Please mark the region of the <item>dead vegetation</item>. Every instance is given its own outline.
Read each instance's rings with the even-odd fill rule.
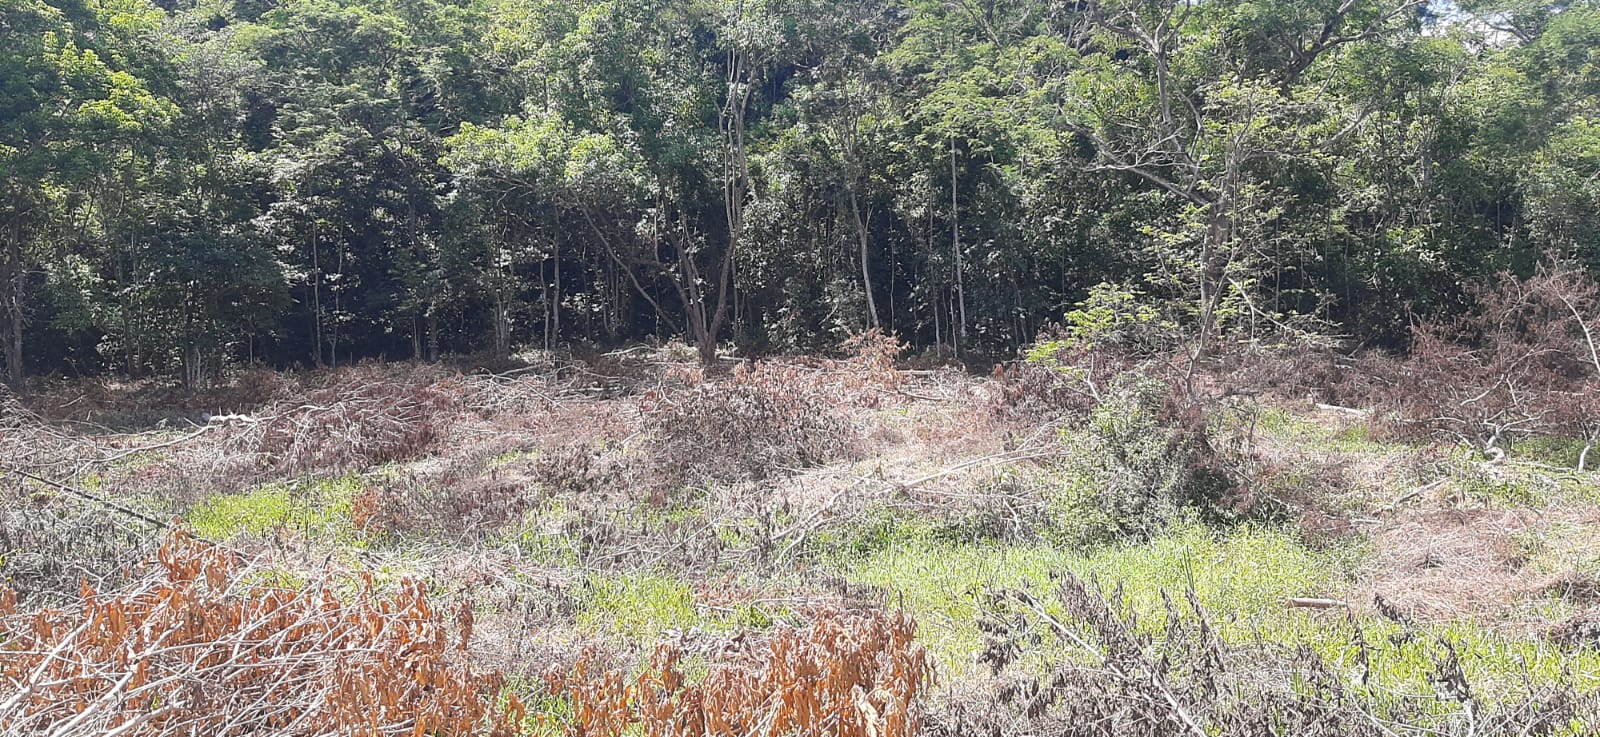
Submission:
[[[1404,360],[1374,358],[1362,369],[1374,377],[1371,401],[1385,412],[1396,432],[1413,436],[1454,438],[1491,458],[1502,458],[1515,441],[1538,436],[1559,436],[1577,439],[1583,446],[1574,464],[1581,471],[1587,467],[1589,451],[1600,436],[1600,355],[1595,331],[1600,328],[1600,287],[1579,268],[1558,263],[1543,266],[1527,280],[1507,274],[1492,283],[1480,285],[1474,292],[1476,311],[1452,322],[1419,322],[1413,330],[1413,345]]]
[[[497,703],[500,678],[478,671],[459,657],[471,635],[470,606],[459,609],[454,624],[430,600],[420,583],[406,580],[393,595],[378,595],[369,576],[349,602],[336,593],[337,581],[323,580],[296,587],[269,584],[237,559],[235,552],[190,539],[179,533],[162,544],[155,568],[126,587],[101,594],[86,583],[75,606],[18,613],[14,592],[0,590],[0,675],[10,695],[0,702],[0,727],[14,735],[309,735],[349,732],[368,734],[511,735],[520,725],[524,709],[516,699]]]
[[[437,734],[741,735],[1204,734],[1511,734],[1510,725],[1593,719],[1595,698],[1573,678],[1490,699],[1454,665],[1453,643],[1434,642],[1436,694],[1386,694],[1353,666],[1269,643],[1226,642],[1193,600],[1138,614],[1114,592],[1069,579],[1061,592],[941,592],[953,599],[997,593],[984,620],[995,679],[931,685],[931,657],[889,587],[857,584],[835,561],[897,544],[904,536],[1005,550],[1138,548],[1174,529],[1291,529],[1311,549],[1361,549],[1361,566],[1297,596],[1350,602],[1317,621],[1325,629],[1405,626],[1412,643],[1436,636],[1429,627],[1463,622],[1573,654],[1597,644],[1592,476],[1530,461],[1527,439],[1552,438],[1578,459],[1589,437],[1569,399],[1588,379],[1577,320],[1526,334],[1526,322],[1558,320],[1560,299],[1528,296],[1509,309],[1524,337],[1476,343],[1484,332],[1438,332],[1455,346],[1400,357],[1347,359],[1299,348],[1222,344],[1204,357],[1185,353],[1114,319],[1109,338],[1042,345],[1031,357],[984,375],[896,368],[900,345],[885,335],[862,336],[842,359],[776,358],[707,371],[667,352],[638,349],[582,360],[540,358],[490,374],[433,365],[365,365],[301,377],[251,373],[212,394],[233,403],[208,418],[193,405],[133,432],[109,422],[158,416],[149,390],[56,387],[26,400],[0,395],[0,462],[5,468],[0,563],[17,599],[0,657],[35,695],[9,705],[7,734],[86,734],[130,724],[124,734],[395,732],[418,729],[394,712],[360,713],[316,698],[373,698],[423,668],[457,685],[394,697],[396,708],[431,719]],[[138,566],[162,539],[159,527],[226,494],[245,505],[264,484],[326,522],[323,538],[286,517],[228,543],[245,553],[205,559],[216,575]],[[84,623],[119,615],[210,621],[171,653],[144,631]],[[255,666],[223,665],[235,653],[258,653],[294,691],[275,691]],[[164,560],[213,555],[182,537],[169,539]],[[606,631],[607,620],[653,619],[631,640]],[[220,716],[146,713],[202,703]],[[309,495],[325,481],[343,491],[337,505]],[[1486,436],[1477,431],[1516,416],[1538,418]],[[1437,389],[1452,376],[1483,399]],[[332,657],[328,638],[355,645],[351,656]],[[1485,372],[1529,370],[1497,385]],[[687,642],[743,643],[737,648],[694,649]],[[470,602],[450,617],[434,601]],[[39,659],[57,647],[88,654]]]
[[[812,614],[809,628],[780,627],[761,643],[726,661],[713,663],[704,676],[692,684],[683,671],[684,651],[671,644],[658,645],[647,666],[632,678],[615,670],[597,672],[587,660],[582,660],[572,672],[550,674],[546,680],[549,691],[570,696],[575,706],[574,733],[586,737],[705,735],[709,737],[823,737],[913,737],[921,726],[920,697],[932,678],[932,665],[926,652],[915,642],[916,624],[903,614],[827,609]]]
[[[403,579],[392,593],[379,593],[369,573],[348,582],[329,576],[293,585],[273,582],[273,571],[248,565],[233,551],[177,534],[166,539],[148,572],[118,590],[101,593],[85,583],[74,605],[19,613],[15,592],[0,588],[0,679],[10,696],[0,703],[0,728],[13,735],[317,735],[335,733],[513,736],[531,724],[554,724],[549,715],[530,712],[517,694],[501,695],[507,681],[497,673],[476,668],[466,656],[475,629],[472,602],[464,599],[447,613],[416,580]],[[921,697],[932,677],[932,662],[915,640],[916,624],[903,614],[826,608],[811,614],[806,628],[783,627],[730,654],[692,683],[682,671],[683,650],[670,642],[658,645],[648,667],[635,675],[598,665],[592,650],[573,666],[545,672],[546,695],[570,698],[575,712],[568,733],[591,737],[620,737],[639,728],[647,735],[823,735],[907,737],[918,733]]]
[[[640,403],[645,428],[659,467],[673,478],[688,480],[700,475],[716,478],[755,478],[830,461],[846,455],[856,431],[838,396],[838,387],[831,386],[803,368],[759,365],[753,368],[738,366],[727,380],[695,382],[692,386],[647,394]]]

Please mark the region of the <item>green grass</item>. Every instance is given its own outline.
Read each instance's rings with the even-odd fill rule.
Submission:
[[[611,634],[635,643],[648,643],[658,638],[669,629],[684,629],[709,623],[696,608],[692,589],[688,583],[664,572],[638,572],[613,575],[593,575],[588,582],[586,591],[581,598],[577,621],[579,628],[593,634]]]
[[[1353,453],[1381,453],[1409,449],[1409,444],[1385,442],[1375,438],[1371,425],[1359,421],[1338,429],[1281,407],[1264,407],[1256,418],[1255,431],[1260,434],[1313,448]]]
[[[1458,447],[1451,454],[1449,472],[1452,482],[1462,495],[1476,502],[1497,507],[1546,507],[1560,504],[1600,502],[1600,486],[1591,474],[1581,474],[1571,469],[1550,465],[1513,453],[1508,456],[1509,462],[1489,466],[1483,457],[1475,451]]]
[[[1201,525],[1189,524],[1149,543],[1116,545],[1089,552],[1047,545],[952,544],[916,537],[892,541],[876,552],[862,557],[841,556],[832,563],[841,576],[855,583],[878,587],[920,620],[922,640],[947,669],[960,674],[971,668],[971,658],[982,642],[975,623],[979,605],[988,590],[1021,586],[1041,594],[1049,591],[1052,571],[1071,571],[1083,577],[1096,577],[1108,586],[1120,584],[1136,608],[1152,615],[1145,621],[1159,627],[1161,591],[1179,592],[1192,585],[1204,606],[1219,614],[1220,629],[1238,639],[1250,635],[1264,615],[1281,613],[1284,597],[1325,595],[1347,564],[1326,553],[1313,552],[1286,532],[1263,528],[1242,528],[1224,535],[1213,534]]]
[[[1574,438],[1552,437],[1535,437],[1517,441],[1508,449],[1508,454],[1511,458],[1535,462],[1557,467],[1575,469],[1584,445],[1582,440]],[[1594,451],[1590,451],[1590,458],[1600,458]]]
[[[1441,642],[1448,643],[1456,650],[1465,676],[1478,696],[1494,702],[1526,695],[1527,687],[1565,683],[1585,693],[1600,686],[1600,653],[1588,648],[1569,650],[1540,639],[1503,635],[1481,625],[1462,620],[1427,626],[1409,638],[1403,636],[1401,627],[1385,621],[1369,620],[1361,622],[1373,675],[1372,686],[1393,692],[1426,695],[1434,693],[1430,680],[1435,672],[1434,659],[1445,652]],[[1351,628],[1332,622],[1307,643],[1316,649],[1325,659],[1355,679],[1360,677],[1359,650]]]
[[[865,555],[839,554],[831,565],[851,582],[881,588],[892,605],[903,607],[920,621],[919,637],[949,675],[959,679],[977,672],[973,657],[984,639],[975,624],[985,595],[998,588],[1023,588],[1048,601],[1053,589],[1051,571],[1068,571],[1100,581],[1107,589],[1120,585],[1143,626],[1159,636],[1165,624],[1162,590],[1177,594],[1192,586],[1222,639],[1238,646],[1262,646],[1288,654],[1301,645],[1310,647],[1356,682],[1360,679],[1358,631],[1340,616],[1325,612],[1285,609],[1282,601],[1289,596],[1341,596],[1364,553],[1358,546],[1314,551],[1286,530],[1248,526],[1220,532],[1190,523],[1147,543],[1078,550],[1047,545],[952,544],[922,535],[898,538]],[[1557,683],[1568,671],[1584,686],[1600,686],[1600,655],[1591,650],[1568,652],[1542,641],[1508,637],[1466,621],[1431,626],[1407,641],[1396,624],[1364,618],[1362,625],[1374,686],[1402,693],[1429,694],[1439,638],[1455,645],[1472,684],[1488,698],[1510,696],[1524,689],[1524,674],[1535,683]],[[1035,663],[1051,654],[1033,653]]]
[[[610,636],[625,643],[646,648],[670,631],[695,629],[710,633],[724,633],[745,630],[765,630],[780,620],[790,620],[794,613],[783,608],[773,609],[756,602],[710,607],[697,603],[694,590],[690,583],[663,569],[590,575],[578,602],[576,621],[579,630],[585,634]]]
[[[326,480],[270,484],[247,492],[214,496],[203,501],[192,509],[184,521],[196,535],[215,540],[227,540],[242,535],[263,536],[282,526],[297,531],[310,538],[328,539],[339,543],[360,547],[362,542],[351,522],[352,501],[362,488],[360,477],[348,476]]]
[[[492,457],[486,465],[490,468],[494,468],[520,461],[529,461],[536,460],[544,455],[544,450],[537,448],[511,450],[500,453]]]

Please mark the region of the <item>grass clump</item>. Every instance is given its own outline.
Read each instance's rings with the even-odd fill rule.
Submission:
[[[1223,627],[1228,637],[1251,638],[1270,615],[1281,612],[1284,597],[1324,595],[1349,564],[1332,553],[1312,550],[1287,531],[1246,525],[1218,534],[1197,523],[1184,523],[1146,542],[1130,542],[1083,551],[1041,543],[1014,545],[948,544],[917,537],[898,540],[876,552],[860,557],[842,556],[833,563],[840,575],[853,583],[878,588],[922,622],[925,642],[944,667],[958,673],[968,670],[982,638],[975,622],[988,591],[1001,588],[1047,589],[1055,572],[1068,571],[1122,587],[1136,607],[1150,615],[1150,626],[1159,626],[1162,618],[1155,612],[1163,591],[1180,591],[1192,586],[1206,606],[1231,618]]]
[[[203,501],[191,510],[185,521],[195,535],[214,540],[226,540],[241,536],[264,536],[280,528],[288,528],[309,537],[318,537],[348,544],[359,544],[359,538],[351,522],[352,503],[362,487],[359,477],[349,476],[324,481],[272,484],[242,493],[217,495]]]
[[[669,574],[660,572],[640,572],[615,575],[596,575],[590,578],[580,603],[577,624],[585,632],[610,634],[635,643],[646,643],[658,638],[670,629],[683,629],[708,624],[710,620],[700,615],[695,605],[693,590],[689,584]]]

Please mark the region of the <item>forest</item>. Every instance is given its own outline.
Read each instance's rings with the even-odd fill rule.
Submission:
[[[167,375],[201,387],[239,366],[317,367],[467,353],[684,339],[708,361],[720,347],[746,356],[814,352],[875,326],[924,352],[979,360],[1012,357],[1099,285],[1126,291],[1196,334],[1253,337],[1283,326],[1337,337],[1352,346],[1404,347],[1411,320],[1462,312],[1472,280],[1557,257],[1600,268],[1600,12],[1593,3],[1520,0],[1274,0],[1267,2],[956,0],[630,0],[571,2],[512,0],[7,0],[0,8],[0,213],[5,213],[0,285],[6,376]]]

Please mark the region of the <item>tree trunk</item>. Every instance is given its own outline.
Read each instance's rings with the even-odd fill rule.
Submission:
[[[428,335],[426,343],[427,347],[427,360],[431,362],[438,361],[439,353],[438,320],[436,315],[430,313],[427,318],[427,331]]]
[[[495,355],[500,358],[504,358],[510,355],[510,329],[509,310],[504,286],[497,286],[495,290],[495,300],[493,310],[494,334],[494,345]]]
[[[423,360],[422,319],[421,314],[413,314],[411,336],[412,350],[412,359],[418,361]]]
[[[324,367],[323,342],[323,311],[321,301],[320,283],[322,279],[320,264],[317,223],[313,222],[311,228],[311,243],[312,269],[310,286],[312,294],[312,334],[314,347],[313,352],[314,365],[318,368]]]
[[[23,296],[25,281],[25,271],[22,267],[21,245],[23,234],[22,213],[13,208],[13,219],[11,232],[6,244],[4,258],[0,263],[0,307],[6,316],[5,359],[6,381],[12,388],[20,391],[23,387],[24,372],[23,357],[23,329],[24,325]]]
[[[554,271],[554,297],[551,305],[552,311],[552,344],[559,344],[561,331],[561,315],[560,311],[562,295],[560,237],[558,229],[558,234],[555,240],[553,265]]]
[[[704,366],[711,366],[717,361],[717,349],[715,335],[708,330],[701,327],[696,323],[696,346],[699,359]]]
[[[965,339],[967,334],[967,316],[964,290],[963,257],[960,244],[956,156],[955,140],[953,135],[949,138],[950,152],[952,249],[954,253],[956,298],[959,311],[959,329],[952,331],[953,342],[958,356],[961,350],[961,341]]]
[[[850,193],[851,211],[858,235],[860,254],[862,283],[868,310],[868,328],[876,328],[880,326],[871,282],[869,265],[870,261],[869,236],[867,221],[863,219],[856,192],[852,189]]]

